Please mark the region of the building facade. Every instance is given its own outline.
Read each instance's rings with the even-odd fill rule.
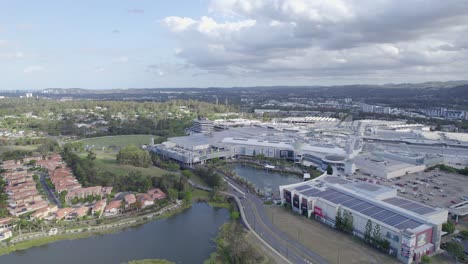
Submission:
[[[372,231],[379,227],[381,239],[389,241],[389,248],[388,253],[404,263],[411,263],[419,261],[421,256],[432,253],[440,248],[442,224],[447,221],[447,210],[437,209],[408,200],[396,196],[396,190],[378,185],[366,183],[356,183],[336,177],[323,176],[316,180],[290,185],[280,186],[281,201],[295,212],[317,220],[331,227],[335,227],[337,214],[340,210],[342,215],[351,214],[353,228],[352,232],[354,236],[364,239],[370,224]]]

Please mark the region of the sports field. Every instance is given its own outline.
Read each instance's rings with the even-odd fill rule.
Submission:
[[[109,136],[90,138],[79,140],[79,142],[83,142],[85,146],[92,146],[96,148],[111,147],[115,147],[119,148],[124,147],[128,145],[134,145],[139,146],[145,144],[149,144],[151,138],[158,138],[157,136],[149,135],[121,135],[117,136]]]

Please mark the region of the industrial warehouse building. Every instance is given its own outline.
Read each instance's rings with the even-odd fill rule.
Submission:
[[[389,253],[404,263],[410,263],[419,261],[420,257],[438,250],[440,246],[442,231],[442,224],[447,221],[448,211],[444,209],[434,208],[398,197],[395,189],[364,182],[355,182],[332,176],[323,176],[314,180],[279,187],[282,203],[289,206],[296,212],[316,219],[330,226],[335,228],[335,220],[338,211],[351,213],[353,220],[353,235],[364,239],[367,224],[370,220],[374,228],[378,225],[380,229],[381,238],[390,241],[390,248]]]

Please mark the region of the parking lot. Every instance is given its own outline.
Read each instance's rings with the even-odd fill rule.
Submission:
[[[366,179],[371,182],[387,186],[397,188],[400,196],[419,202],[435,207],[448,207],[453,204],[463,201],[464,197],[468,198],[468,176],[458,174],[448,173],[435,169],[428,172],[422,172],[410,174],[400,177],[388,180],[366,175],[353,175],[350,179]]]

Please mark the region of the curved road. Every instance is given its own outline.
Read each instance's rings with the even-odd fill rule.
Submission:
[[[264,209],[263,200],[255,194],[249,193],[247,189],[237,183],[233,180],[227,177],[225,177],[229,184],[228,193],[232,196],[239,197],[238,201],[242,207],[247,221],[250,227],[266,242],[273,248],[293,263],[301,263],[305,264],[312,263],[322,264],[329,263],[324,258],[303,245],[295,239],[275,227],[266,213]]]

